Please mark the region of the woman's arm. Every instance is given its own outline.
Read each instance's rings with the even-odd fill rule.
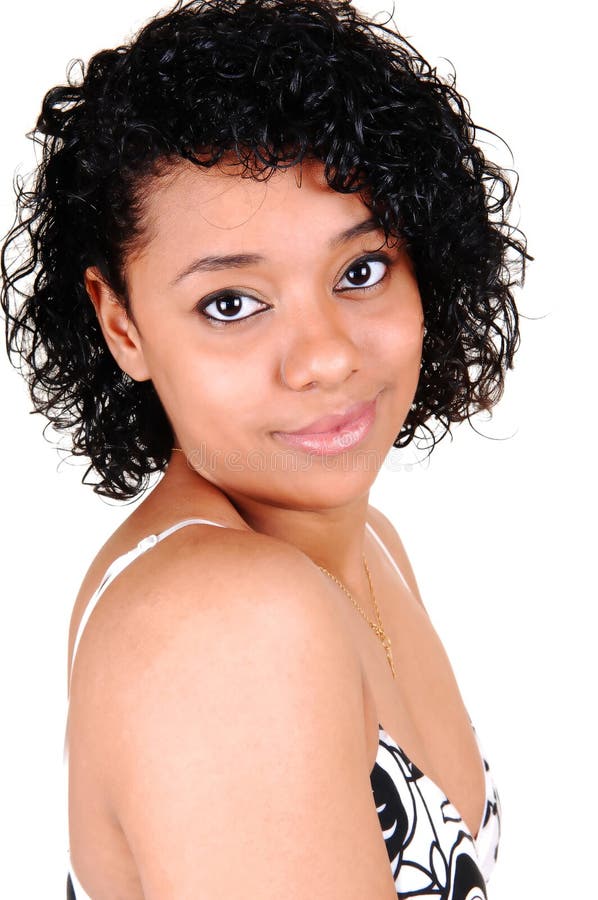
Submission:
[[[147,900],[164,900],[171,897],[213,900],[241,895],[248,900],[304,900],[308,898],[396,900],[388,858],[373,799],[369,777],[359,659],[339,624],[333,590],[297,551],[269,538],[238,534],[206,553],[183,552],[153,580],[145,621],[140,616],[133,648],[130,640],[113,642],[109,657],[97,647],[105,669],[87,699],[101,732],[107,798],[132,850]]]

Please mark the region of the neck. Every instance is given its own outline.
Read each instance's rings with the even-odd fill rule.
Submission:
[[[245,497],[231,497],[233,504],[243,518],[254,530],[290,543],[299,549],[315,563],[328,569],[351,590],[351,583],[359,593],[368,588],[361,555],[365,552],[365,528],[368,512],[368,493],[344,505],[323,509],[299,509],[280,506],[272,507]]]
[[[341,505],[316,508],[301,508],[297,505],[270,503],[263,499],[230,490],[225,492],[202,476],[191,467],[182,453],[175,452],[163,477],[146,502],[153,501],[167,507],[175,516],[200,516],[217,520],[235,527],[245,527],[291,544],[299,549],[316,564],[330,570],[355,596],[363,598],[369,596],[369,587],[361,556],[366,552],[366,523],[368,515],[368,492]]]

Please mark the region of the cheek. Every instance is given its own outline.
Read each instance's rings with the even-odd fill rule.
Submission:
[[[256,401],[256,397],[265,396],[266,387],[263,354],[261,359],[255,360],[255,353],[226,353],[222,348],[218,349],[190,342],[190,347],[180,347],[177,353],[168,356],[156,369],[158,373],[155,384],[164,406],[179,432],[192,435],[211,435],[216,442],[238,441],[240,432],[245,427],[253,427],[257,413],[263,408]]]
[[[238,406],[244,395],[243,385],[233,367],[222,366],[222,361],[211,361],[204,353],[191,356],[185,360],[180,356],[174,358],[169,366],[162,371],[160,379],[165,401],[191,419],[196,416],[206,422],[222,416],[222,411]]]
[[[414,372],[416,380],[419,376],[424,333],[424,316],[422,303],[416,278],[408,261],[405,260],[393,277],[392,287],[383,314],[378,321],[380,348],[391,371],[398,372],[403,378]]]
[[[411,384],[414,377],[417,382],[419,375],[423,342],[423,316],[420,310],[415,309],[407,311],[384,322],[381,331],[381,338],[379,349],[388,371],[400,376],[402,382],[406,382],[405,387]]]

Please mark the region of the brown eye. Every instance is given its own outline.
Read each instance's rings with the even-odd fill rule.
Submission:
[[[208,319],[214,322],[224,323],[241,321],[254,315],[257,310],[251,308],[252,303],[267,309],[265,304],[250,296],[239,293],[229,292],[215,297],[204,299],[198,307],[199,311]],[[211,308],[210,312],[206,311]]]
[[[347,290],[372,287],[382,281],[386,274],[388,269],[388,263],[383,259],[364,258],[357,261],[348,268],[337,288]]]

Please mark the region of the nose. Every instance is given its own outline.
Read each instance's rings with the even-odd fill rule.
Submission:
[[[356,341],[356,334],[351,334],[337,309],[326,307],[312,308],[290,326],[290,337],[280,367],[281,381],[289,388],[298,391],[314,386],[333,387],[342,383],[361,367],[361,353]]]

